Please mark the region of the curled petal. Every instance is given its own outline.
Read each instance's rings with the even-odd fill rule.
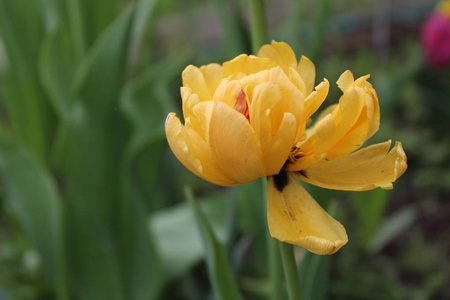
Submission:
[[[323,83],[322,81],[318,86],[317,85],[314,92],[310,93],[308,97],[305,99],[304,110],[304,116],[302,116],[306,119],[310,117],[315,112],[316,112],[325,99],[328,93],[329,89],[329,84],[328,80],[324,79]]]
[[[349,87],[350,88],[353,85],[354,81],[354,77],[351,71],[347,70],[341,75],[337,82],[339,88],[345,93]]]
[[[406,171],[407,167],[406,156],[400,142],[396,142],[395,146],[390,150],[391,140],[383,143],[373,145],[338,159],[318,164],[295,174],[301,179],[311,184],[330,189],[360,191],[373,189],[377,187],[388,189],[392,188],[392,183]]]
[[[321,255],[334,253],[347,243],[348,239],[346,232],[343,226],[329,215],[310,195],[302,186],[291,172],[282,171],[279,175],[269,177],[267,192],[267,202],[268,224],[271,235],[281,241],[297,245],[303,247],[312,252]]]

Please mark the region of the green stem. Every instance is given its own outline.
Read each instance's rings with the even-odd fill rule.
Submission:
[[[301,295],[299,275],[297,269],[297,265],[294,256],[293,245],[281,242],[279,244],[283,265],[285,276],[286,278],[289,297],[290,300],[300,300],[302,299]]]
[[[269,262],[269,283],[270,289],[269,300],[278,300],[283,298],[282,271],[280,256],[280,251],[278,245],[279,242],[275,239],[268,235],[268,240]]]
[[[265,20],[264,5],[264,0],[250,0],[250,8],[251,28],[252,50],[253,54],[257,54],[260,47],[266,43],[267,39],[267,32]]]
[[[324,37],[325,36],[327,23],[331,9],[332,1],[328,0],[321,0],[320,3],[319,14],[316,20],[314,27],[313,39],[311,43],[312,47],[308,56],[311,60],[317,64],[318,58],[321,53]]]
[[[267,236],[268,258],[269,280],[269,285],[270,289],[269,298],[271,300],[278,300],[283,298],[283,294],[282,269],[279,249],[278,244],[278,240],[272,238],[267,230]],[[264,203],[267,203],[265,198],[267,187],[267,182],[266,178],[261,178],[262,186],[262,194],[264,199]],[[267,206],[265,210],[267,212]],[[267,228],[267,223],[265,227]],[[264,219],[267,220],[267,217]]]

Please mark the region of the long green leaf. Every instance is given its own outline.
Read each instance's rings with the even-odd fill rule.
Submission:
[[[239,291],[232,273],[229,262],[223,247],[219,242],[208,220],[202,212],[200,207],[195,200],[190,189],[186,188],[185,193],[187,199],[192,207],[202,239],[206,254],[206,260],[208,268],[209,277],[211,281],[215,293],[218,299],[225,300],[233,299],[234,300],[239,300],[243,298]]]
[[[391,192],[383,189],[374,189],[376,190],[355,193],[351,193],[351,203],[356,214],[360,229],[361,234],[358,238],[358,243],[365,249],[369,248],[369,243],[377,231],[384,215],[385,209]]]
[[[5,188],[7,202],[12,208],[32,245],[38,252],[46,279],[52,284],[60,299],[67,299],[67,291],[64,256],[63,251],[63,229],[61,200],[53,179],[45,168],[29,155],[26,150],[16,144],[0,133],[0,170],[3,184]]]
[[[64,183],[67,199],[67,211],[68,245],[73,282],[83,299],[123,299],[125,295],[124,279],[121,275],[120,249],[115,235],[117,202],[120,197],[119,163],[124,143],[124,122],[117,108],[120,89],[123,81],[131,23],[135,7],[131,6],[116,19],[98,39],[85,59],[77,76],[75,90],[77,98],[70,111],[66,135],[61,135],[61,146],[59,154],[60,167],[65,174]]]
[[[55,126],[54,114],[40,85],[37,68],[37,59],[44,32],[45,23],[38,2],[31,0],[20,0],[14,1],[0,0],[0,34],[6,51],[9,67],[3,77],[2,91],[13,130],[20,140],[43,162],[47,154]]]
[[[93,1],[89,0],[66,0],[66,7],[72,35],[75,43],[74,48],[78,57],[83,57],[86,52],[97,42],[98,37],[102,35],[104,31],[119,13],[119,0],[97,0]]]
[[[403,232],[409,228],[418,217],[418,212],[417,208],[413,205],[409,205],[401,209],[390,216],[381,224],[378,231],[375,236],[371,239],[369,246],[369,251],[372,253],[376,253],[379,251],[396,237]]]

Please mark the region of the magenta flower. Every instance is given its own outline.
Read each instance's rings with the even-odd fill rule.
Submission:
[[[437,69],[450,66],[450,14],[448,14],[448,1],[443,1],[436,11],[431,14],[425,22],[422,28],[421,37],[421,41],[424,53],[428,64],[432,67]]]

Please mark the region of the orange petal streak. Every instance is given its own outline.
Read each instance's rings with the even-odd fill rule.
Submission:
[[[234,107],[237,111],[241,113],[250,121],[249,118],[249,110],[248,105],[246,99],[246,95],[243,90],[241,90],[237,97],[237,99]]]

